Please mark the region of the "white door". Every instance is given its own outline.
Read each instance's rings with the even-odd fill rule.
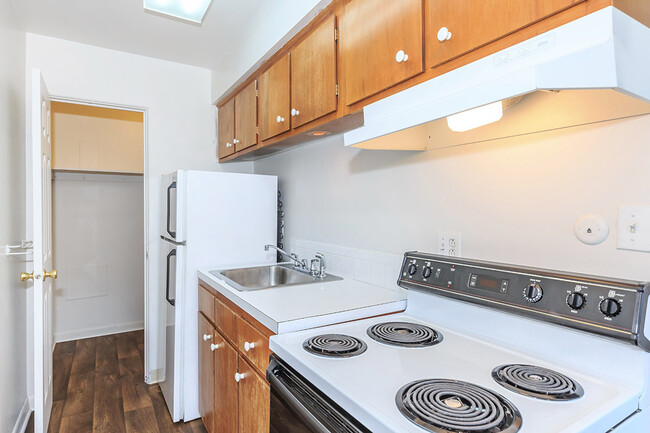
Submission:
[[[52,403],[52,355],[53,343],[52,320],[52,278],[56,278],[56,271],[52,271],[52,234],[51,177],[50,98],[39,69],[34,69],[32,73],[31,119],[32,163],[33,232],[33,277],[34,351],[34,433],[47,433]]]

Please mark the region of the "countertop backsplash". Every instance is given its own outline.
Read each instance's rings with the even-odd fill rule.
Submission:
[[[354,248],[299,239],[291,239],[289,243],[289,252],[295,253],[302,259],[311,260],[317,252],[323,253],[325,257],[326,272],[346,278],[351,278],[356,280],[385,288],[394,289],[398,288],[397,281],[403,258],[403,254],[394,254]]]

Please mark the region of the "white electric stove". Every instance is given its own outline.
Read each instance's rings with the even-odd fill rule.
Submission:
[[[518,433],[592,432],[639,433],[650,431],[650,344],[645,334],[648,284],[514,267],[492,263],[455,259],[415,252],[406,254],[398,284],[409,289],[406,312],[271,337],[270,348],[275,353],[267,374],[272,388],[271,431],[290,433],[309,432]]]

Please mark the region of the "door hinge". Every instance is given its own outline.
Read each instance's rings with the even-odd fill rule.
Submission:
[[[338,98],[339,94],[339,85],[337,82],[335,88],[336,95]]]
[[[334,33],[334,37],[335,41],[338,41],[338,28],[335,28]]]

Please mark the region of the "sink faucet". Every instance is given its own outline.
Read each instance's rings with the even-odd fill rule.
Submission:
[[[314,259],[311,260],[311,275],[315,278],[317,277],[322,279],[326,277],[325,268],[325,263],[324,256],[321,252],[317,252]]]
[[[282,255],[287,257],[294,262],[294,267],[298,268],[304,271],[308,269],[306,259],[299,259],[295,253],[290,254],[278,247],[274,245],[267,244],[264,248],[266,252],[270,250],[270,249],[274,249]]]

